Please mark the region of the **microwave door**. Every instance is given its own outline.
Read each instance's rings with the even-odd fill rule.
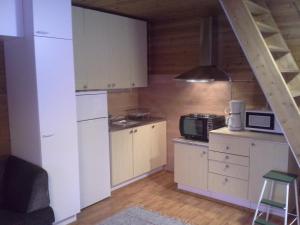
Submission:
[[[275,119],[274,114],[266,113],[248,113],[248,115],[246,117],[246,126],[250,128],[262,129],[267,130],[274,130]]]

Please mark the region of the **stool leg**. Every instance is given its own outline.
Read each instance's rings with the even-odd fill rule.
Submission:
[[[297,221],[297,225],[300,225],[299,216],[299,209],[298,194],[298,188],[297,181],[295,178],[294,185],[295,193],[296,209]]]
[[[265,180],[263,186],[259,199],[257,207],[255,213],[252,223],[252,225],[255,225],[255,221],[257,217],[259,210],[260,204],[262,200],[265,189],[267,184],[267,180]]]
[[[274,181],[271,181],[271,186],[269,194],[268,198],[269,196],[269,200],[272,200],[273,196],[274,185]],[[270,220],[269,219],[269,216],[271,207],[269,205],[267,208],[266,217],[266,221]]]
[[[287,184],[286,189],[286,203],[285,212],[284,225],[287,225],[288,223],[288,211],[289,197],[289,184]]]

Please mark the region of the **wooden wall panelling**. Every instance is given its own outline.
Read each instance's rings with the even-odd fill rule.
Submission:
[[[217,0],[184,0],[186,1],[178,0],[137,0],[114,0],[116,1],[108,0],[72,0],[73,4],[86,7],[90,7],[101,10],[115,13],[123,15],[128,16],[145,19],[151,21],[172,20],[170,19],[179,18],[196,17],[200,15],[203,16],[207,16],[213,14],[217,14],[221,10]]]
[[[108,113],[113,116],[121,116],[126,114],[126,110],[136,108],[138,107],[138,91],[135,89],[129,89],[127,90],[123,90],[109,91],[108,94]]]
[[[4,42],[0,41],[0,156],[2,155],[6,155],[10,153],[10,134],[9,130],[8,113],[7,99],[6,88],[5,71],[4,54],[3,43]]]

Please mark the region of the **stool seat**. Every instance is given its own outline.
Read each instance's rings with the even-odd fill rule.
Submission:
[[[296,178],[297,180],[297,175],[288,173],[281,172],[279,171],[271,170],[271,171],[264,175],[263,178],[277,181],[287,183],[292,183]]]

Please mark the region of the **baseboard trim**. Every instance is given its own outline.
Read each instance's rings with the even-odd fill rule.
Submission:
[[[251,201],[243,199],[241,199],[215,192],[204,190],[199,189],[185,185],[181,184],[179,184],[177,185],[178,189],[196,194],[207,197],[212,200],[216,199],[217,200],[219,201],[228,203],[250,209],[254,211],[256,209],[257,203],[255,203]],[[272,214],[280,217],[284,217],[283,212],[283,211],[277,209],[273,209],[269,212]],[[266,208],[265,210],[262,211],[266,211]]]
[[[149,176],[153,174],[161,171],[164,170],[165,166],[160,166],[162,167],[159,167],[151,171],[134,178],[131,179],[115,186],[111,188],[111,191],[114,191],[118,189],[126,186],[137,181]]]

